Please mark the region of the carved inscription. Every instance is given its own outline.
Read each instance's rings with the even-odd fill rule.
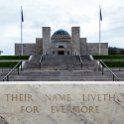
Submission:
[[[6,99],[8,102],[11,101],[21,101],[19,102],[24,101],[29,101],[27,102],[32,101],[33,101],[33,98],[31,94],[5,94],[6,98]]]
[[[91,113],[95,113],[97,114],[103,111],[101,109],[100,103],[104,103],[107,102],[111,103],[119,100],[119,97],[114,94],[63,94],[58,93],[54,94],[44,94],[44,98],[42,93],[41,98],[42,99],[44,99],[47,104],[46,103],[47,110],[51,113],[55,114],[56,113]],[[36,103],[34,95],[30,94],[24,94],[22,93],[18,94],[14,94],[8,93],[10,94],[4,94],[4,95],[6,102],[14,103],[14,105],[17,101],[17,105],[19,102],[20,107],[19,112],[23,114],[24,113],[30,114],[31,113],[36,114],[41,112],[42,108],[39,108],[43,105],[40,102],[41,106],[36,105],[40,99],[37,99]]]
[[[54,113],[99,113],[99,106],[51,106],[51,112]]]
[[[47,99],[47,100],[52,101],[71,101],[71,94],[52,94],[54,95],[50,94],[45,94],[45,95]]]
[[[31,94],[5,94],[6,101],[9,102],[28,102],[29,103],[35,101],[33,99],[33,95]],[[38,106],[31,106],[27,105],[29,106],[21,106],[20,108],[20,112],[23,113],[39,113],[39,109]]]
[[[113,102],[117,100],[118,99],[116,95],[114,94],[81,94],[76,96],[78,97],[73,97],[73,95],[69,94],[45,94],[46,100],[51,103],[52,101],[54,105],[51,104],[50,111],[51,109],[51,113],[99,113],[101,112],[100,107],[99,105],[96,105],[100,102]],[[88,104],[86,103],[90,103],[90,105]]]
[[[28,113],[39,113],[38,106],[21,106],[21,113],[27,112]]]

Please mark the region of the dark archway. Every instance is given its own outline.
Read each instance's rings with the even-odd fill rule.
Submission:
[[[58,51],[58,55],[64,55],[66,53],[63,51]]]
[[[57,47],[61,50],[58,51],[58,55],[64,55],[65,54],[64,47],[65,46],[61,45]]]
[[[65,47],[61,45],[57,48],[63,48]]]

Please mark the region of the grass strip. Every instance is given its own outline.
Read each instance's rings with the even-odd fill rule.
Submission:
[[[29,56],[0,56],[0,60],[28,60]]]
[[[103,61],[107,66],[111,68],[114,67],[115,68],[124,67],[124,61]]]
[[[19,62],[0,62],[0,68],[12,68]]]
[[[124,55],[103,55],[101,56],[97,55],[92,57],[94,57],[94,59],[99,60],[100,59],[105,60],[109,59],[110,60],[118,60],[116,59],[120,60],[124,60]]]

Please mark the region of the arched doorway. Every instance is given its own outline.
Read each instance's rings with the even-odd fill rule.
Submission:
[[[65,55],[64,47],[65,46],[61,45],[57,48],[60,49],[58,51],[58,55]]]
[[[64,55],[66,53],[63,51],[58,51],[58,55]]]
[[[61,45],[57,48],[65,48],[63,47],[65,46]]]

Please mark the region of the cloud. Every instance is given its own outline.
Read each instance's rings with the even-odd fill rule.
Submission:
[[[124,48],[123,38],[124,26],[124,1],[120,0],[108,0],[110,1],[104,0],[61,0],[63,1],[55,0],[38,0],[34,1],[34,0],[19,1],[15,0],[11,0],[11,2],[8,0],[3,0],[5,1],[0,1],[0,18],[1,16],[0,23],[1,44],[0,47],[4,52],[4,54],[14,54],[14,43],[19,43],[20,41],[20,6],[22,3],[23,7],[24,17],[23,30],[24,42],[35,42],[35,38],[38,37],[42,37],[41,28],[43,26],[51,26],[52,30],[52,34],[57,30],[61,28],[63,28],[69,32],[70,34],[71,30],[71,26],[80,26],[81,28],[81,37],[86,37],[88,38],[88,42],[97,42],[98,40],[99,22],[99,4],[101,5],[102,11],[103,20],[102,23],[102,40],[108,42],[110,46],[115,45]]]

